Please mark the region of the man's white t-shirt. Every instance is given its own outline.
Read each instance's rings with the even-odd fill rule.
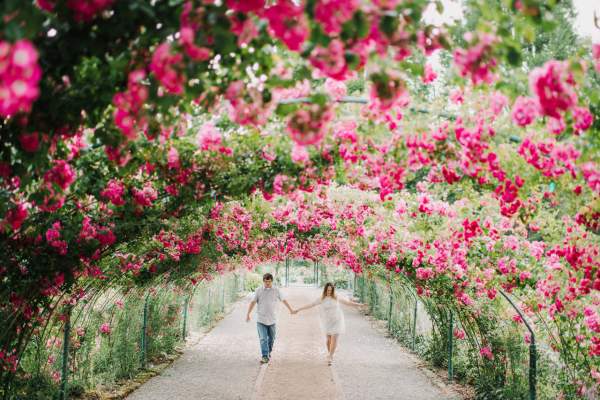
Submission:
[[[276,323],[276,309],[278,302],[284,300],[284,296],[279,289],[275,287],[267,288],[263,286],[256,289],[253,299],[257,304],[257,322],[266,325],[272,325]]]

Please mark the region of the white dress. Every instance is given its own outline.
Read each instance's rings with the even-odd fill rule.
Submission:
[[[323,299],[319,298],[312,304],[319,305],[319,309],[321,328],[326,335],[336,335],[345,333],[345,324],[344,315],[340,307],[338,299],[334,299],[328,296]]]

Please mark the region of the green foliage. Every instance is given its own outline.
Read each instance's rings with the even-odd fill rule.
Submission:
[[[70,397],[75,397],[89,390],[111,387],[121,381],[135,377],[141,370],[142,355],[141,340],[145,300],[148,296],[147,341],[147,352],[146,357],[150,364],[163,361],[166,356],[175,354],[182,345],[183,314],[184,298],[192,294],[187,319],[187,332],[205,329],[213,325],[222,315],[226,305],[236,301],[242,288],[241,278],[235,273],[214,281],[200,283],[195,289],[187,288],[182,293],[181,288],[172,285],[150,290],[150,294],[139,291],[120,292],[112,290],[100,292],[97,296],[75,307],[72,312],[72,327],[70,343],[68,388]],[[18,389],[15,393],[17,399],[35,399],[44,400],[55,398],[58,392],[58,383],[52,379],[53,374],[60,376],[62,361],[62,326],[56,322],[34,337],[23,356],[19,371],[13,384]],[[110,327],[110,334],[100,334],[100,326],[106,322]],[[52,364],[48,363],[49,358],[55,360]]]
[[[309,284],[314,284],[315,282],[315,278],[312,276],[304,276],[303,279],[303,283],[308,285]]]
[[[335,168],[335,179],[339,184],[353,183],[335,143],[327,141],[333,161],[311,148],[311,176],[290,158],[291,140],[281,132],[285,122],[275,117],[266,128],[267,137],[254,128],[237,129],[230,116],[215,115],[218,127],[227,130],[223,144],[231,147],[233,157],[214,151],[197,151],[192,132],[183,137],[164,131],[189,114],[203,121],[214,119],[212,105],[232,83],[264,75],[267,88],[256,98],[244,93],[242,100],[270,102],[276,86],[291,87],[296,81],[312,78],[309,62],[282,50],[267,33],[264,20],[251,45],[239,49],[224,2],[208,3],[197,40],[210,36],[211,49],[219,58],[218,65],[187,60],[179,66],[187,81],[185,97],[165,94],[152,72],[143,82],[150,95],[142,110],[149,119],[148,136],[128,142],[113,124],[113,95],[126,89],[128,73],[137,67],[146,69],[155,47],[177,33],[183,0],[114,2],[112,9],[87,24],[75,20],[65,1],[57,2],[55,13],[42,12],[33,2],[8,0],[0,5],[4,17],[0,22],[0,30],[8,41],[30,37],[39,51],[42,69],[41,94],[28,118],[9,118],[0,122],[0,158],[20,181],[18,191],[0,190],[0,217],[17,201],[42,205],[50,190],[43,188],[44,175],[57,159],[69,160],[79,177],[69,189],[66,205],[53,213],[34,210],[16,236],[6,224],[2,228],[2,283],[0,317],[11,325],[1,343],[7,349],[14,347],[26,354],[15,383],[26,385],[35,370],[30,397],[51,390],[47,374],[36,370],[49,354],[42,342],[26,342],[39,326],[28,317],[14,322],[13,307],[22,300],[31,309],[48,310],[39,320],[64,312],[58,299],[72,296],[78,290],[98,290],[97,299],[111,294],[105,283],[121,294],[137,288],[186,282],[189,277],[216,275],[214,262],[222,256],[243,256],[244,248],[219,249],[225,241],[206,229],[215,202],[242,200],[255,190],[271,193],[275,176],[287,175],[289,186],[305,186],[327,176],[329,167]],[[455,43],[465,47],[464,32],[494,32],[501,40],[490,55],[498,59],[501,79],[495,87],[511,97],[528,93],[527,72],[551,58],[571,60],[577,79],[583,74],[578,61],[589,58],[589,45],[578,40],[570,24],[571,2],[533,0],[505,1],[467,0],[464,24],[449,28]],[[519,193],[522,200],[539,198],[546,191],[553,194],[523,208],[518,216],[523,225],[540,220],[544,231],[529,235],[552,244],[562,243],[561,215],[574,215],[591,197],[588,188],[582,197],[569,196],[575,183],[566,176],[552,180],[531,169],[521,158],[511,156],[530,129],[516,132],[505,112],[494,122],[497,135],[489,140],[508,176],[522,175],[527,181]],[[113,381],[137,372],[140,296],[122,312],[85,303],[92,310],[86,318],[94,331],[80,338],[81,361],[75,353],[73,371],[94,371],[73,384],[73,390],[87,386],[91,380]],[[508,340],[506,332],[496,332],[493,317],[480,317],[476,323],[462,317],[471,340],[459,361],[458,375],[474,382],[481,393],[497,398],[522,395],[522,343]],[[407,135],[431,130],[430,123],[443,119],[456,120],[446,113],[447,99],[433,99],[430,88],[419,83],[425,59],[420,51],[403,60],[379,59],[370,77],[383,99],[393,100],[405,83],[416,96],[413,105],[426,104],[429,110],[407,109]],[[447,309],[460,309],[451,301],[455,283],[445,276],[433,280],[434,297],[443,310],[427,305],[434,327],[431,339],[417,339],[417,350],[435,364],[443,365]],[[406,1],[376,20],[386,40],[415,48],[417,35],[429,28],[420,25],[424,5],[429,1]],[[178,342],[180,304],[165,294],[159,303],[150,303],[149,329],[154,333],[147,344],[151,357],[173,351]],[[492,183],[477,185],[466,176],[453,187],[431,188],[443,199],[476,205],[463,212],[465,217],[488,216],[482,192],[495,190]],[[589,72],[582,83],[581,104],[589,103],[596,117],[593,129],[576,141],[584,161],[597,159],[599,139],[599,74]],[[565,394],[573,393],[575,380],[591,369],[573,336],[560,339],[566,365],[553,383]],[[125,205],[112,207],[100,193],[112,179],[124,182],[126,196],[148,184],[159,193],[153,207],[143,208],[128,198]],[[165,232],[185,238],[198,232],[203,248],[189,254],[171,254],[156,236]],[[79,236],[84,216],[111,229],[118,241],[100,250],[97,239],[82,242]],[[370,282],[360,289],[375,316],[386,319],[390,296],[382,286]],[[224,310],[225,291],[204,289],[200,325],[207,326]],[[358,11],[343,26],[339,37],[350,43],[369,34],[369,18]],[[410,230],[428,240],[438,236],[444,218],[418,214]],[[390,129],[371,118],[358,128],[362,139],[373,139],[373,146],[389,141]],[[332,40],[318,22],[310,21],[310,40],[301,56],[308,57],[317,46],[326,47]],[[70,245],[67,255],[59,254],[44,241],[44,233],[58,220],[62,225],[61,238]],[[416,187],[435,169],[427,167],[407,171],[405,196],[416,196]],[[63,136],[82,129],[90,146],[74,157]],[[26,153],[19,141],[22,132],[38,132],[45,137],[38,153]],[[506,359],[492,363],[480,362],[476,338],[482,339]],[[489,88],[477,87],[465,106],[456,110],[466,123],[480,106],[476,97]],[[178,150],[187,177],[178,176],[167,163],[166,148]],[[484,265],[490,251],[479,242],[468,255],[469,266]],[[295,229],[291,230],[300,241],[327,233],[328,228]],[[428,151],[440,161],[452,160],[454,139],[447,146]],[[391,161],[404,165],[408,149],[402,143],[390,149]],[[107,145],[132,158],[125,166],[107,159]],[[331,100],[320,92],[321,79],[312,81],[312,102],[323,105]],[[365,93],[365,79],[359,78],[348,83],[348,94]],[[41,295],[40,286],[64,278],[55,295]],[[115,326],[110,336],[98,336],[97,328],[107,317]],[[293,71],[293,80],[276,76],[273,69],[281,63]],[[352,70],[362,59],[348,49],[343,58]],[[569,332],[569,321],[562,317],[555,320],[558,335]],[[280,105],[276,113],[282,118],[298,109],[298,105]],[[261,152],[271,145],[277,158],[267,163]],[[401,336],[408,332],[392,315],[391,327]],[[274,235],[288,229],[283,224],[272,224],[266,233]],[[87,279],[90,266],[102,272],[100,279]],[[415,280],[415,267],[407,264],[403,273]],[[307,16],[314,16],[315,0],[306,3]],[[61,336],[56,320],[46,333]],[[139,265],[139,270],[122,271],[129,262]],[[544,120],[531,127],[545,133]],[[520,282],[525,294],[534,282]],[[450,54],[442,53],[443,63],[449,64]],[[166,195],[175,185],[179,195]],[[447,83],[463,80],[453,74]],[[546,267],[533,263],[532,272]],[[495,245],[494,254],[502,252],[501,244]],[[322,279],[331,279],[323,268]],[[133,314],[135,323],[125,324]],[[252,278],[245,285],[255,288]],[[557,392],[547,389],[549,398]]]
[[[246,273],[245,283],[245,287],[246,291],[250,292],[254,292],[256,289],[262,285],[262,276],[258,274],[254,273],[248,273],[247,275]]]
[[[360,79],[351,80],[346,83],[347,89],[347,93],[350,95],[363,93],[365,89],[365,83],[364,79],[358,78]]]
[[[462,329],[467,332],[464,340],[453,339],[453,364],[454,378],[464,383],[473,385],[477,400],[529,399],[529,349],[523,338],[525,333],[522,325],[518,325],[503,317],[502,309],[506,305],[496,301],[484,318],[473,319],[464,313],[464,309],[455,310],[454,329]],[[390,327],[390,334],[406,347],[413,350],[436,368],[446,369],[448,362],[448,311],[446,307],[455,307],[450,303],[444,306],[425,297],[419,297],[419,303],[425,306],[418,308],[416,337],[413,332],[415,295],[402,279],[392,284],[393,297]],[[557,370],[561,370],[553,357],[540,349],[538,343],[538,398],[546,400],[554,399],[560,391],[570,398],[576,398],[574,386],[556,384],[565,380]],[[359,276],[353,293],[362,301],[368,304],[371,315],[382,320],[388,320],[389,304],[389,290],[386,282],[375,278],[369,279]],[[490,361],[479,356],[479,350],[484,344],[493,348],[494,360]],[[429,329],[423,330],[421,326],[431,324]]]

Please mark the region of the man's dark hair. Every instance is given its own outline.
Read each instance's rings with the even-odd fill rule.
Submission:
[[[263,281],[268,280],[273,280],[273,277],[271,273],[265,273],[263,276]]]

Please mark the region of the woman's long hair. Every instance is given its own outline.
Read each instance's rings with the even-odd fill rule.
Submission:
[[[327,297],[328,286],[332,288],[332,293],[331,297],[334,299],[338,299],[337,298],[335,294],[335,287],[333,283],[329,282],[327,282],[324,287],[322,297],[322,299],[326,299],[324,298]]]

